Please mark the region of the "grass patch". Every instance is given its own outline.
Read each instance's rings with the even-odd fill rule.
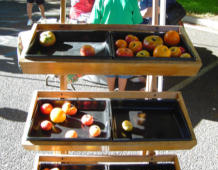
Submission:
[[[182,4],[185,9],[186,9],[187,13],[204,14],[209,14],[207,13],[214,15],[218,15],[218,0],[176,0],[181,4]]]

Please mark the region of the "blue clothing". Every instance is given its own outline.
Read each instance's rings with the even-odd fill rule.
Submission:
[[[139,4],[140,10],[143,10],[149,7],[152,7],[152,0],[140,0]],[[166,0],[166,8],[167,8],[172,4],[176,2],[176,0]]]

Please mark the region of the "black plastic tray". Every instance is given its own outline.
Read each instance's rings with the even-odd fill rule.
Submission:
[[[57,99],[39,99],[37,102],[36,108],[34,112],[30,128],[28,133],[27,140],[44,141],[92,141],[107,140],[111,140],[110,113],[109,106],[109,101],[103,100],[96,100],[92,99],[88,100],[69,100],[73,105],[77,106],[78,110],[77,114],[71,116],[67,115],[67,119],[62,123],[54,123],[55,129],[48,131],[41,130],[40,125],[41,121],[46,120],[50,120],[49,115],[42,114],[40,110],[40,106],[44,103],[51,103],[55,107],[60,107],[66,99],[65,100]],[[81,122],[81,117],[85,114],[91,114],[94,118],[94,124],[98,125],[101,129],[101,135],[97,137],[93,138],[89,136],[89,126],[84,126]],[[78,134],[78,138],[65,138],[64,136],[67,131],[72,129],[76,130]]]
[[[191,135],[186,121],[177,101],[173,99],[164,99],[160,100],[156,99],[152,99],[148,100],[144,99],[127,99],[123,100],[117,99],[111,101],[113,124],[113,140],[116,141],[164,141],[191,140]],[[133,124],[133,128],[132,132],[127,132],[122,129],[122,122],[125,120],[129,120]],[[138,117],[141,112],[145,113],[145,119]]]
[[[55,34],[56,38],[56,42],[53,46],[49,47],[43,47],[39,42],[39,36],[41,32],[39,31],[38,31],[34,40],[34,41],[27,51],[25,57],[29,59],[111,59],[112,56],[110,47],[111,45],[110,39],[109,32],[105,31],[51,31]],[[96,55],[94,56],[81,56],[80,53],[80,49],[84,44],[92,45],[95,49]]]
[[[126,35],[131,34],[137,36],[142,43],[143,43],[144,38],[151,35],[157,35],[163,38],[165,33],[164,32],[160,33],[154,32],[145,33],[137,32],[124,32],[115,31],[111,32],[111,34],[112,50],[112,54],[114,58],[114,59],[119,60],[151,60],[172,61],[196,61],[196,59],[192,51],[185,41],[183,35],[180,34],[181,41],[180,42],[177,46],[181,46],[185,48],[186,52],[190,53],[192,57],[190,58],[168,57],[170,58],[160,57],[152,57],[154,56],[148,57],[135,57],[137,56],[131,57],[122,57],[116,56],[116,52],[117,48],[115,45],[116,40],[120,39],[124,39],[125,40]],[[149,51],[152,56],[152,54],[154,52]],[[143,48],[144,50],[144,47]]]
[[[62,170],[175,170],[175,165],[172,163],[159,163],[155,164],[153,163],[143,164],[145,165],[139,164],[134,164],[116,165],[98,165],[88,164],[84,165],[80,164],[64,164],[64,163],[60,165],[60,164],[42,163],[39,166],[39,170],[43,170],[45,168],[59,168]]]

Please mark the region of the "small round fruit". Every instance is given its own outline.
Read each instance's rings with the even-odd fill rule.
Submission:
[[[188,53],[183,53],[183,55],[182,53],[180,57],[183,58],[191,58],[191,55]]]
[[[171,52],[167,46],[163,45],[160,45],[156,47],[153,52],[153,56],[156,57],[170,57],[171,56]]]
[[[167,45],[171,46],[175,46],[179,44],[180,40],[180,36],[178,32],[174,30],[169,30],[171,31],[167,31],[164,35],[164,41]]]
[[[135,53],[141,50],[142,50],[143,46],[142,47],[142,42],[140,41],[131,41],[129,44],[128,48],[130,49]]]
[[[94,56],[95,55],[95,51],[94,47],[93,47],[90,45],[83,45],[80,50],[80,51],[81,56]]]
[[[62,106],[62,110],[68,115],[75,115],[77,112],[77,108],[69,102],[65,102]]]
[[[131,49],[127,48],[118,48],[116,51],[116,55],[120,57],[133,57],[134,55],[133,51]]]
[[[65,138],[77,138],[78,136],[77,132],[74,130],[70,130],[65,133]]]
[[[51,130],[53,125],[50,121],[46,120],[45,120],[41,122],[40,126],[42,130],[49,131]]]
[[[82,124],[88,126],[93,124],[94,120],[93,116],[89,114],[86,114],[82,116],[81,120]]]
[[[58,168],[51,168],[53,169],[49,169],[52,170],[61,170]]]
[[[41,105],[40,110],[43,114],[50,114],[50,113],[53,108],[53,106],[49,103],[45,103]]]
[[[125,120],[122,122],[122,126],[123,130],[129,132],[133,130],[133,126],[131,122],[127,120]]]
[[[41,33],[40,33],[39,37],[39,41],[42,46],[48,47],[54,45],[56,41],[56,38],[54,33],[50,31],[45,31]]]
[[[150,51],[155,50],[153,49],[159,45],[162,45],[163,43],[163,39],[159,36],[155,35],[151,35],[146,37],[145,37],[143,41],[143,45],[146,49]]]
[[[60,108],[57,107],[53,109],[52,110],[50,114],[50,118],[52,122],[57,123],[61,123],[65,121],[66,119],[66,113]]]
[[[90,136],[95,137],[99,136],[101,134],[101,130],[99,126],[97,125],[93,125],[89,128],[89,132]]]
[[[118,39],[115,43],[116,47],[119,48],[126,48],[127,46],[127,42],[126,41],[122,39]]]
[[[131,34],[127,34],[129,35],[126,35],[125,39],[128,44],[132,41],[138,41],[139,40],[137,36]]]
[[[180,47],[181,53],[185,53],[186,52],[185,48],[180,46],[179,49]]]
[[[169,48],[171,51],[171,57],[179,57],[182,53],[180,47],[179,47],[174,46]]]
[[[137,51],[136,57],[150,57],[150,53],[146,50],[142,50],[138,52]]]
[[[45,168],[42,170],[51,170],[49,168]]]

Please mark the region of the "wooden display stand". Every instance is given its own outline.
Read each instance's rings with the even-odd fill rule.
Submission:
[[[110,92],[106,93],[98,92],[93,93],[91,92],[68,92],[64,91],[56,92],[50,92],[36,92],[31,104],[26,126],[22,141],[22,144],[25,149],[43,151],[52,151],[62,153],[68,153],[68,151],[100,151],[104,150],[113,151],[119,151],[142,150],[145,154],[148,149],[151,153],[151,156],[153,150],[163,150],[190,149],[197,144],[191,123],[181,93],[177,92],[150,93],[140,92]],[[31,34],[31,38],[28,43],[29,45],[23,50],[21,55],[19,58],[19,63],[22,69],[23,73],[30,74],[53,74],[60,75],[60,89],[65,91],[67,86],[66,77],[69,74],[76,74],[125,75],[151,75],[182,76],[193,76],[197,74],[202,64],[199,56],[188,37],[183,27],[179,26],[157,26],[135,25],[94,25],[84,24],[80,25],[64,24],[66,15],[65,10],[66,2],[65,0],[61,0],[61,11],[60,9],[61,24],[36,24],[32,27]],[[39,141],[28,141],[27,138],[28,129],[33,115],[33,110],[36,104],[36,99],[40,97],[52,97],[66,98],[79,97],[94,98],[92,97],[101,98],[107,97],[110,98],[173,98],[177,99],[184,113],[188,126],[191,131],[192,141],[171,141],[147,142],[81,142]],[[70,59],[66,60],[61,59],[49,60],[34,60],[26,59],[25,55],[29,47],[34,40],[37,31],[43,31],[45,30],[100,30],[112,31],[153,32],[165,32],[169,30],[175,30],[181,33],[195,56],[195,61],[135,61],[121,60],[123,61],[103,60],[74,60]],[[38,170],[38,163],[43,161],[56,162],[86,163],[109,162],[126,162],[163,161],[171,161],[175,162],[176,170],[180,170],[177,157],[173,156],[142,157],[133,156],[121,157],[111,156],[89,157],[89,158],[69,156],[54,156],[38,156],[34,170]],[[155,91],[152,84],[149,91]]]

